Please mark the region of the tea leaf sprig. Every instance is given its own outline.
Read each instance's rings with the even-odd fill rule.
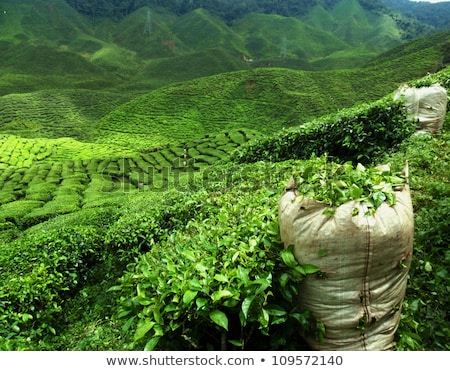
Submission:
[[[406,177],[399,173],[393,173],[388,165],[376,167],[367,168],[360,164],[355,166],[350,162],[339,164],[331,162],[327,162],[326,158],[319,158],[307,162],[297,170],[293,172],[293,178],[295,185],[295,189],[300,196],[307,197],[328,204],[331,208],[339,206],[349,201],[359,201],[364,202],[370,209],[374,211],[384,202],[391,206],[395,205],[396,201],[395,191],[403,188],[406,182]]]

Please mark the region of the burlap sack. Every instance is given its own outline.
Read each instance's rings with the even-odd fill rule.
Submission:
[[[416,88],[404,86],[397,90],[394,96],[394,100],[404,99],[405,103],[405,107],[409,115],[413,119],[418,120],[419,124],[418,133],[425,133],[438,134],[442,129],[446,114],[447,104],[447,92],[445,88],[438,84],[434,84],[427,87]]]
[[[281,198],[279,204],[279,213],[281,236],[285,246],[294,245],[294,255],[300,264],[314,264],[322,270],[320,275],[309,276],[300,284],[298,301],[300,308],[310,310],[317,319],[323,322],[326,332],[323,342],[312,336],[304,335],[312,350],[390,350],[393,346],[394,335],[399,323],[401,308],[405,293],[408,273],[411,261],[414,229],[413,212],[409,188],[407,184],[402,191],[395,192],[397,201],[392,207],[384,203],[372,214],[366,216],[367,208],[363,202],[350,201],[338,207],[334,215],[324,215],[324,211],[328,206],[316,201],[296,195],[294,191],[288,191]]]

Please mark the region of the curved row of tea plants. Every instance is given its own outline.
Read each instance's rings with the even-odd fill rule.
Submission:
[[[146,193],[123,195],[114,206],[87,209],[54,218],[30,228],[19,238],[2,236],[6,244],[2,249],[1,298],[10,305],[1,308],[2,334],[1,349],[138,349],[155,347],[159,349],[307,349],[298,334],[299,325],[320,333],[323,329],[305,313],[297,313],[292,306],[293,287],[287,284],[317,270],[313,267],[298,267],[281,247],[277,230],[276,209],[280,194],[292,172],[303,164],[300,160],[273,164],[261,162],[252,164],[219,166],[202,170],[201,182],[188,183],[182,192]],[[448,261],[448,224],[450,175],[448,169],[450,139],[447,121],[444,133],[437,137],[413,136],[384,158],[396,170],[402,169],[406,160],[410,162],[410,176],[416,219],[415,253],[401,325],[397,335],[397,349],[446,349],[449,332],[447,313]],[[23,271],[22,278],[15,280],[17,271]],[[87,310],[80,313],[79,304]]]
[[[190,348],[223,347],[211,336],[195,338],[195,333],[214,331],[222,338],[231,341],[228,346],[249,349],[260,345],[251,341],[270,332],[272,345],[283,348],[289,336],[300,339],[292,323],[299,323],[308,328],[314,324],[307,313],[296,313],[291,301],[295,291],[294,282],[307,274],[317,271],[315,267],[299,267],[288,251],[280,255],[281,248],[277,228],[276,205],[280,187],[280,178],[284,181],[291,168],[291,163],[282,165],[236,166],[213,169],[203,176],[202,183],[187,185],[183,192],[172,190],[161,193],[144,193],[133,195],[122,195],[115,206],[86,209],[53,218],[28,229],[20,235],[0,234],[2,240],[0,273],[1,279],[0,296],[5,306],[0,306],[0,331],[2,335],[1,349],[52,349],[69,346],[75,348],[79,346],[71,336],[72,326],[68,326],[72,318],[81,315],[79,309],[70,304],[82,299],[78,295],[89,295],[89,287],[95,282],[109,282],[121,275],[125,265],[144,252],[146,259],[164,269],[160,259],[179,259],[181,249],[186,262],[202,270],[209,282],[196,284],[211,288],[212,302],[202,304],[205,321],[193,321],[182,313],[192,307],[179,308],[185,331],[182,342],[171,346]],[[117,314],[117,305],[129,308],[128,299],[119,304],[120,297],[133,296],[135,279],[130,266],[130,275],[121,279],[121,285],[101,294],[103,300],[107,301],[108,317],[119,315],[114,320],[115,326],[122,323],[124,333],[115,332],[114,336],[122,338],[120,348],[140,348],[149,328],[140,321],[138,312],[123,324],[124,310]],[[163,348],[180,335],[181,326],[167,324]],[[184,265],[174,263],[165,274],[160,270],[160,277],[173,274],[181,284],[178,274],[188,274],[190,268],[183,273]],[[180,287],[185,305],[203,302],[198,294],[187,293]],[[264,188],[253,182],[257,178],[267,180]],[[140,298],[134,311],[140,311],[145,298]],[[237,223],[239,227],[234,234],[228,233]],[[169,281],[164,281],[168,290],[173,292]],[[229,328],[234,332],[226,335],[224,330]],[[239,314],[243,300],[245,309]],[[197,278],[193,277],[188,281],[193,284]],[[159,295],[152,297],[161,303]],[[268,330],[275,325],[278,331]],[[221,262],[234,262],[229,266]],[[233,280],[231,273],[238,275]],[[245,334],[238,330],[242,326]]]
[[[248,143],[240,148],[233,154],[232,159],[237,162],[272,161],[283,161],[289,159],[304,159],[314,155],[326,154],[340,160],[366,163],[374,161],[375,157],[396,146],[415,132],[416,126],[414,122],[408,120],[406,112],[401,102],[393,102],[389,97],[374,103],[361,105],[355,108],[343,110],[336,114],[321,118],[301,126],[283,130],[275,134]]]
[[[235,148],[259,135],[253,131],[235,130],[207,136],[198,140],[143,153],[136,153],[113,146],[83,143],[67,138],[46,140],[42,139],[27,139],[9,135],[0,136],[0,148],[2,155],[0,162],[1,173],[0,178],[0,222],[13,222],[23,229],[57,215],[73,212],[86,207],[93,207],[114,202],[116,196],[124,192],[162,191],[172,187],[179,187],[193,179],[197,171],[229,157]],[[118,153],[122,152],[123,157],[116,157]]]
[[[7,349],[152,349],[307,349],[297,333],[300,327],[308,328],[320,335],[324,329],[306,313],[296,313],[292,300],[295,294],[295,282],[319,268],[298,266],[289,251],[282,249],[277,231],[276,208],[279,196],[293,170],[300,164],[296,161],[217,165],[194,172],[175,188],[168,182],[167,191],[141,192],[132,181],[134,192],[111,192],[113,171],[126,172],[138,166],[144,159],[131,156],[113,164],[109,159],[80,159],[69,162],[43,163],[27,168],[6,167],[0,176],[3,181],[2,193],[20,197],[1,205],[3,213],[20,212],[0,221],[0,349]],[[448,161],[450,140],[447,120],[443,134],[434,138],[429,136],[413,137],[388,150],[386,157],[378,157],[379,161],[392,162],[400,171],[406,159],[410,161],[411,182],[416,218],[415,256],[401,326],[397,334],[397,349],[430,349],[448,350],[448,285],[448,188],[449,180]],[[37,219],[25,231],[18,228],[28,215],[43,206],[50,210],[58,203],[77,207],[66,214]],[[98,189],[105,186],[108,202],[100,201]],[[194,148],[204,151],[208,149],[207,143],[198,143]],[[112,172],[103,178],[99,170],[109,168]],[[83,204],[87,198],[92,208]],[[376,103],[364,107],[380,107]]]
[[[252,141],[241,147],[233,154],[232,159],[237,162],[274,161],[283,161],[289,159],[296,159],[307,158],[313,155],[320,155],[325,153],[335,158],[357,162],[372,163],[387,150],[394,148],[416,131],[416,124],[409,120],[402,102],[392,100],[392,94],[378,101],[368,104],[364,104],[348,109],[344,109],[335,114],[323,117],[306,124],[283,130],[255,141]],[[417,87],[438,83],[446,88],[450,88],[450,68],[446,68],[440,72],[412,82],[411,85]]]

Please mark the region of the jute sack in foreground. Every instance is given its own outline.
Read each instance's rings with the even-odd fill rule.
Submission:
[[[313,336],[304,335],[307,342],[313,350],[390,350],[394,344],[394,335],[399,323],[402,303],[405,293],[408,273],[412,256],[414,226],[412,205],[408,184],[403,190],[396,192],[396,203],[393,207],[384,203],[373,213],[366,215],[367,208],[363,202],[349,201],[336,208],[334,215],[324,215],[324,210],[329,206],[311,199],[296,196],[295,191],[288,191],[281,198],[279,204],[279,213],[281,237],[286,248],[293,244],[294,255],[300,264],[314,264],[321,269],[322,274],[307,277],[299,286],[299,308],[310,310],[316,318],[325,324],[325,336],[322,343]]]

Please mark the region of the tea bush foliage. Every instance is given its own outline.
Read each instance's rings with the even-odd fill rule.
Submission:
[[[414,257],[400,325],[396,338],[398,350],[449,350],[448,286],[449,240],[449,116],[441,135],[414,136],[415,123],[408,120],[400,102],[395,104],[390,96],[373,103],[360,105],[263,138],[254,130],[228,130],[141,152],[125,149],[123,153],[114,153],[116,147],[89,145],[70,140],[52,140],[52,147],[31,139],[14,141],[9,134],[1,137],[0,189],[0,350],[139,350],[143,349],[172,350],[190,349],[307,350],[298,330],[310,331],[320,337],[326,328],[307,313],[296,309],[297,283],[309,274],[320,274],[320,267],[297,264],[290,250],[282,246],[278,230],[277,205],[280,195],[294,170],[325,158],[341,163],[346,161],[383,164],[390,163],[393,170],[400,171],[408,160],[415,215]],[[449,88],[448,69],[415,82],[419,86],[439,82]],[[185,148],[188,162],[197,157],[203,161],[167,171],[166,165],[183,159]],[[32,156],[32,163],[23,162],[17,152]],[[148,166],[156,169],[153,180]],[[233,163],[227,159],[234,148]],[[72,156],[74,147],[82,151]]]
[[[97,228],[86,226],[74,226],[31,235],[13,242],[0,250],[2,287],[1,292],[0,321],[0,330],[4,344],[17,337],[39,342],[49,336],[56,335],[56,329],[60,327],[63,320],[63,307],[65,300],[75,292],[76,288],[82,285],[90,268],[101,259],[101,233]]]
[[[407,119],[407,115],[401,102],[394,102],[388,97],[379,101],[368,104],[363,104],[353,108],[343,110],[336,114],[327,116],[297,127],[280,131],[271,136],[267,136],[242,146],[233,154],[232,160],[239,162],[270,161],[281,161],[289,159],[306,159],[313,155],[319,155],[326,154],[332,157],[345,161],[349,160],[355,162],[371,163],[378,156],[397,145],[414,133],[416,126],[413,122]]]
[[[448,270],[450,256],[448,252],[448,247],[450,243],[450,232],[448,220],[450,209],[450,174],[448,170],[448,165],[450,158],[449,148],[450,144],[449,125],[450,114],[448,114],[443,133],[435,137],[428,135],[413,136],[405,141],[394,154],[389,154],[385,159],[398,169],[404,165],[405,161],[409,161],[410,173],[410,183],[415,216],[415,226],[414,249],[409,281],[399,329],[397,333],[397,350],[449,350],[448,340],[450,333],[448,308],[450,304],[448,298],[450,283],[450,277]]]
[[[173,233],[151,247],[150,251],[142,255],[136,263],[130,266],[118,285],[109,289],[120,293],[118,318],[125,318],[124,331],[132,330],[134,334],[131,346],[151,350],[156,348],[177,350],[186,349],[272,349],[287,345],[287,339],[274,333],[276,329],[294,323],[307,329],[315,328],[309,313],[300,313],[295,310],[295,283],[307,274],[317,273],[318,268],[311,266],[299,266],[290,251],[284,251],[280,243],[276,210],[276,197],[263,189],[256,189],[251,196],[239,198],[242,193],[235,190],[223,195],[204,195],[204,204],[216,210],[208,216],[202,213],[187,223],[184,228]],[[265,335],[269,339],[260,341]]]

